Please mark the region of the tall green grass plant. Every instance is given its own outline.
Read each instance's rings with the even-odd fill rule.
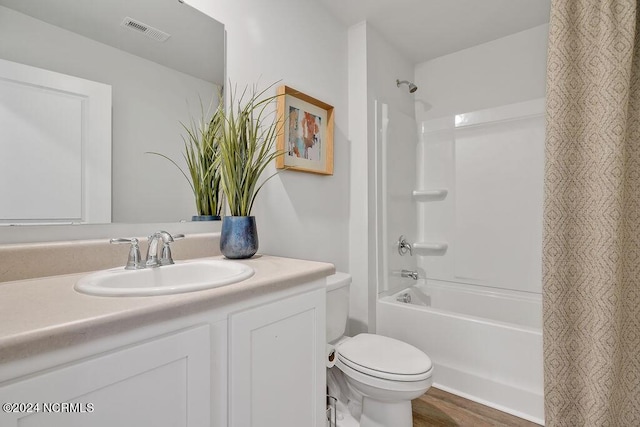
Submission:
[[[185,132],[183,136],[184,148],[183,156],[187,166],[187,174],[174,160],[163,154],[156,152],[148,152],[165,158],[178,168],[189,184],[194,195],[197,213],[202,216],[219,216],[221,212],[223,203],[223,197],[218,159],[220,150],[219,142],[225,117],[221,97],[218,98],[219,105],[209,119],[201,105],[202,114],[199,121],[191,120],[188,126],[181,122]]]
[[[221,183],[229,208],[230,216],[250,216],[257,195],[265,183],[278,173],[276,172],[260,182],[260,178],[269,164],[284,152],[274,150],[275,143],[282,126],[277,117],[274,102],[279,95],[264,97],[274,84],[259,92],[254,87],[250,92],[247,87],[240,95],[235,87],[229,95],[229,108],[221,122],[218,163],[221,179]]]

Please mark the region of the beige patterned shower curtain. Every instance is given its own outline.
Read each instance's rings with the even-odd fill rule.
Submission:
[[[640,65],[639,8],[637,0],[552,0],[547,78],[547,115],[543,263],[544,352],[545,366],[545,417],[547,426],[640,426]]]

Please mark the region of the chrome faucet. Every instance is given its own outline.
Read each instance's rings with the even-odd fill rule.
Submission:
[[[184,235],[180,234],[173,236],[167,232],[161,230],[154,233],[148,237],[149,242],[148,247],[145,265],[148,268],[158,267],[164,265],[169,265],[174,263],[169,245],[176,240],[184,237]],[[160,259],[158,253],[158,243],[160,239],[163,243],[163,247]]]
[[[127,262],[125,269],[130,270],[143,269],[149,267],[158,267],[164,265],[174,264],[170,247],[170,243],[185,237],[183,234],[177,234],[173,236],[165,231],[158,231],[149,236],[149,243],[145,262],[141,258],[140,249],[138,244],[139,242],[137,238],[116,238],[110,239],[110,243],[115,244],[127,243],[131,245]],[[163,246],[161,254],[159,259],[158,252],[158,246],[159,240],[162,240]]]
[[[418,280],[418,272],[416,271],[407,270],[403,269],[402,271],[401,269],[401,277],[410,278],[411,278],[414,280]]]

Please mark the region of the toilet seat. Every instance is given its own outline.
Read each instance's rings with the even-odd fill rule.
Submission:
[[[432,363],[429,357],[417,348],[406,343],[387,337],[371,334],[361,334],[340,343],[336,348],[338,359],[343,365],[368,376],[385,380],[407,382],[421,381],[430,378],[432,373]]]

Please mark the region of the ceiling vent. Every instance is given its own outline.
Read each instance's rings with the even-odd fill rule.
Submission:
[[[143,34],[152,39],[158,41],[163,42],[167,40],[170,36],[170,34],[136,20],[129,17],[126,17],[120,25],[124,27]]]

